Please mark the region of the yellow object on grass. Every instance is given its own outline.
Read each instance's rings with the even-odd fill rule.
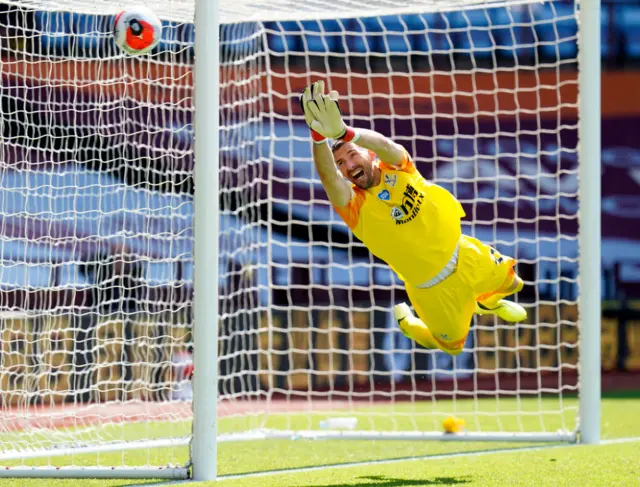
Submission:
[[[446,433],[459,433],[465,431],[466,423],[464,419],[458,418],[452,416],[448,416],[443,422],[443,428]]]

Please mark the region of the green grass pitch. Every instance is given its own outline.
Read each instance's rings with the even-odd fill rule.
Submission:
[[[640,486],[640,441],[607,444],[607,440],[640,437],[640,394],[605,397],[602,402],[602,438],[606,443],[598,446],[530,444],[370,441],[280,441],[219,444],[219,472],[222,477],[216,485],[227,487],[245,486],[266,487],[353,487],[366,486],[389,487],[418,486],[534,486],[538,487],[589,486]],[[185,448],[163,449],[74,456],[75,465],[118,464],[183,464],[188,456]],[[21,486],[100,487],[134,485],[168,485],[165,481],[14,479],[0,482],[1,487]],[[378,429],[433,429],[434,417],[426,413],[434,404],[426,403],[414,420],[404,415],[392,424],[384,415],[386,406],[377,406],[375,419],[362,415],[361,422],[368,429],[372,420]],[[303,467],[331,466],[374,460],[393,460],[393,462],[317,469],[238,478],[224,478],[224,476]],[[325,416],[290,415],[270,419],[269,427],[297,426],[304,427]],[[543,422],[545,428],[554,428],[553,418],[541,418],[531,414],[519,420],[519,426],[533,431]],[[508,414],[516,404],[501,400],[503,423],[517,420]],[[28,465],[47,464],[65,465],[69,459],[61,457],[45,461],[30,461]],[[517,405],[523,409],[534,409],[533,398]],[[577,406],[577,399],[565,399],[565,407]],[[464,401],[458,401],[460,416],[464,417]],[[495,402],[487,401],[483,408],[495,407]],[[187,483],[194,486],[215,485],[211,483]],[[3,462],[3,466],[28,463],[18,462]],[[232,429],[238,426],[228,422],[225,428]],[[439,401],[444,412],[447,401]],[[404,406],[395,405],[393,410],[397,412]],[[172,425],[176,432],[180,432],[180,426]],[[440,413],[436,411],[434,415],[439,422]],[[159,429],[168,428],[164,423]],[[11,439],[5,436],[2,441]]]

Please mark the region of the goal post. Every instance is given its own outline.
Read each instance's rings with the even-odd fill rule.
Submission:
[[[9,0],[0,14],[0,327],[0,477],[86,477],[215,479],[223,474],[261,469],[260,461],[289,439],[307,454],[291,454],[277,464],[284,468],[397,457],[399,450],[423,455],[422,441],[436,441],[443,454],[465,448],[460,442],[600,442],[600,1],[416,1],[346,1],[338,11],[331,2],[166,0],[146,3],[163,21],[163,40],[151,54],[134,59],[117,50],[111,35],[113,17],[125,2]],[[406,147],[424,177],[450,190],[466,208],[463,231],[516,258],[527,287],[517,298],[529,311],[527,322],[506,324],[490,316],[475,317],[463,354],[456,357],[420,347],[402,335],[392,319],[392,306],[408,299],[400,280],[359,242],[331,208],[313,166],[309,133],[297,102],[302,88],[319,78],[338,91],[347,124],[379,131]],[[467,420],[465,433],[445,434],[441,422],[451,415]],[[365,453],[370,440],[382,440],[368,458]],[[307,448],[309,440],[321,440],[328,448]],[[248,458],[228,460],[235,448]]]
[[[195,481],[214,480],[217,474],[218,330],[218,290],[219,258],[218,245],[220,205],[219,188],[219,140],[215,135],[220,133],[219,121],[220,101],[220,76],[219,1],[196,1],[195,18],[195,47],[196,55],[194,92],[195,100],[195,152],[196,160],[194,182],[195,187],[194,218],[195,269],[194,274],[194,342],[202,345],[194,348],[194,362],[193,437],[191,444],[192,476]]]
[[[600,25],[600,0],[582,0],[580,12],[580,69],[579,73],[580,139],[579,149],[580,207],[580,315],[581,319],[580,342],[580,375],[585,378],[580,389],[580,441],[587,444],[597,444],[600,440],[601,353],[601,228],[601,113],[600,49],[601,44]]]

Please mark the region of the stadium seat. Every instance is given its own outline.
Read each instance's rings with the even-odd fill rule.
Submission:
[[[621,33],[625,42],[625,51],[628,56],[635,59],[640,59],[640,6],[628,4],[630,5],[619,6],[616,10],[616,22],[619,24]]]
[[[422,25],[421,29],[427,32],[416,36],[415,41],[416,50],[432,53],[441,54],[450,54],[450,51],[453,46],[453,42],[451,38],[451,33],[447,31],[447,27],[442,14],[438,13],[429,13],[419,16]]]
[[[418,14],[406,14],[401,16],[402,21],[406,24],[408,31],[412,34],[418,34],[425,31],[427,26],[422,16]]]
[[[180,51],[183,45],[183,39],[179,39],[178,32],[179,26],[172,22],[162,20],[162,24],[163,28],[161,41],[156,49],[161,52],[176,52]],[[192,39],[184,39],[184,41],[189,41],[193,42],[195,40],[193,35],[194,31],[192,27],[191,31]]]
[[[52,282],[52,265],[30,265],[26,263],[17,263],[12,261],[4,262],[0,258],[0,284],[0,288],[6,288],[4,289],[31,287],[32,288],[45,288],[51,286]]]
[[[229,59],[236,59],[256,52],[260,45],[260,36],[258,33],[258,24],[253,22],[244,22],[246,23],[222,25],[220,31],[220,37],[223,56]]]
[[[533,20],[537,37],[540,45],[540,54],[545,58],[549,60],[567,59],[574,58],[577,54],[577,25],[573,5],[559,2],[552,2],[540,5],[536,5],[531,8]]]
[[[83,287],[91,284],[88,280],[86,275],[79,271],[77,263],[65,263],[58,267],[56,278],[56,285],[63,287]]]
[[[72,32],[71,39],[73,54],[78,56],[93,57],[98,57],[105,54],[107,43],[111,41],[112,37],[111,33],[113,17],[82,14],[73,14],[72,21]]]
[[[402,16],[395,15],[381,17],[381,19],[384,35],[379,38],[377,48],[379,52],[388,52],[392,54],[408,53],[413,47],[408,27]]]
[[[302,26],[303,36],[302,41],[305,48],[308,52],[315,53],[329,53],[344,52],[344,45],[343,38],[344,30],[343,25],[340,21],[331,19],[332,20],[312,21],[302,21]]]
[[[382,25],[378,17],[365,17],[367,18],[352,19],[347,25],[347,32],[352,34],[347,36],[347,48],[350,53],[360,53],[365,54],[379,51],[379,40],[380,34],[383,30]],[[375,35],[366,35],[366,33]]]
[[[601,10],[601,56],[604,58],[617,54],[617,43],[614,38],[612,43],[610,42],[610,38],[612,30],[610,24],[610,9],[605,6]],[[618,30],[614,27],[614,32]]]
[[[43,53],[53,53],[61,55],[67,52],[69,47],[71,27],[71,13],[65,12],[35,11],[35,17],[36,31],[42,33],[40,36],[40,45]]]
[[[286,21],[282,22],[265,22],[264,25],[268,33],[267,38],[267,42],[269,50],[276,53],[282,53],[302,50],[301,49],[300,26],[297,21]]]
[[[485,58],[490,56],[495,47],[495,43],[490,33],[489,23],[490,19],[487,10],[481,9],[476,9],[463,12],[460,11],[447,14],[447,20],[453,33],[454,49],[468,53],[476,58]]]
[[[195,28],[193,23],[182,23],[177,25],[175,32],[175,38],[171,38],[171,34],[167,33],[167,39],[168,43],[175,42],[179,51],[185,49],[189,58],[193,58],[195,38]],[[163,38],[166,36],[163,32]]]
[[[500,8],[490,9],[488,12],[491,18],[492,34],[496,44],[498,55],[502,55],[512,59],[515,57],[520,59],[525,58],[533,58],[535,51],[535,38],[533,29],[529,15],[528,7],[524,6],[515,6],[508,8]]]

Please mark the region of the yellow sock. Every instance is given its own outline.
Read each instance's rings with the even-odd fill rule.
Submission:
[[[424,347],[430,349],[436,349],[440,348],[438,344],[435,340],[432,334],[424,322],[415,316],[407,316],[398,323],[405,335],[414,340]]]

